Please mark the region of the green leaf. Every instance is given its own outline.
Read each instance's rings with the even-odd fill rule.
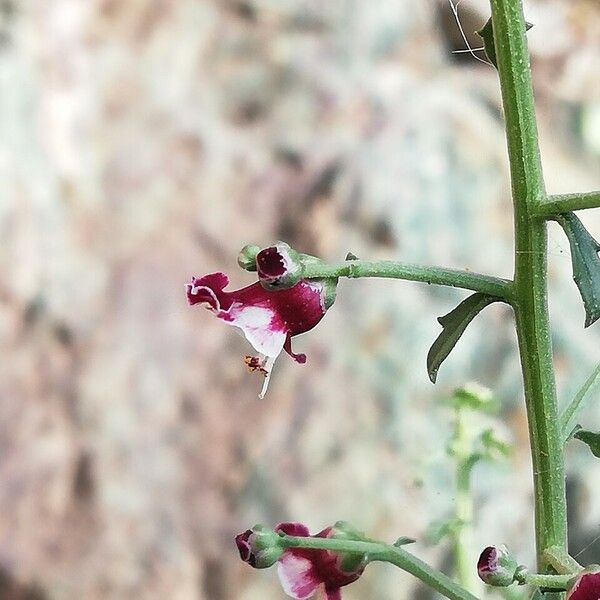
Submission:
[[[600,432],[593,432],[580,429],[574,433],[574,438],[579,440],[587,444],[592,453],[598,458],[600,458]]]
[[[496,436],[492,428],[486,430],[481,434],[480,439],[482,445],[486,452],[486,458],[493,460],[497,458],[510,456],[512,449],[510,445]]]
[[[448,356],[470,323],[481,310],[493,302],[502,301],[501,298],[478,292],[467,298],[448,314],[438,318],[438,322],[442,325],[443,331],[433,343],[427,357],[427,367],[430,380],[435,383],[439,367]]]
[[[394,542],[393,546],[400,547],[406,545],[412,544],[416,542],[417,541],[413,538],[403,536],[399,538]]]
[[[497,61],[494,41],[492,20],[490,17],[485,25],[480,30],[476,32],[482,39],[485,52],[490,62],[497,68]],[[533,24],[526,22],[526,29],[527,31],[533,27]]]
[[[454,390],[451,397],[445,401],[445,404],[459,409],[466,408],[476,411],[491,413],[495,412],[499,407],[499,403],[495,398],[491,390],[475,382],[470,382],[461,387]]]
[[[573,278],[579,289],[584,304],[586,315],[585,327],[588,327],[600,318],[600,244],[594,239],[574,213],[567,213],[554,217],[562,227],[569,240],[571,252],[573,271]]]
[[[583,429],[581,425],[577,424],[572,429],[565,437],[564,443],[566,444],[568,442],[572,439],[574,439],[576,434]]]
[[[493,65],[497,67],[496,55],[493,34],[492,18],[489,18],[485,25],[479,31],[475,32],[482,38],[485,52],[489,60]]]
[[[583,405],[585,400],[590,397],[589,392],[600,380],[600,362],[598,364],[561,415],[561,427],[565,443],[571,439],[579,426],[576,426],[575,429],[570,425],[574,417]]]
[[[455,535],[458,530],[464,525],[464,521],[456,518],[448,518],[435,521],[430,524],[425,533],[425,539],[429,544],[436,545],[441,542],[444,538]]]

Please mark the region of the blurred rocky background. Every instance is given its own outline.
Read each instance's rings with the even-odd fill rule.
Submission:
[[[501,401],[504,427],[516,450],[504,465],[479,465],[474,474],[477,517],[473,554],[489,543],[506,542],[523,562],[533,564],[532,492],[523,398],[510,309],[492,305],[475,321],[441,370],[436,387],[428,382],[424,359],[440,328],[435,320],[465,296],[462,292],[409,283],[367,280],[340,283],[339,299],[318,328],[295,342],[309,356],[306,366],[281,358],[265,401],[256,400],[261,381],[244,370],[247,343],[205,311],[186,307],[184,285],[190,276],[224,269],[237,287],[253,280],[234,263],[242,245],[284,239],[303,251],[340,261],[349,250],[361,258],[390,258],[512,275],[512,227],[506,155],[495,69],[456,49],[466,48],[448,2],[438,0],[0,0],[0,599],[96,599],[251,600],[284,598],[274,571],[256,572],[240,562],[231,537],[253,523],[301,520],[316,530],[344,518],[373,536],[392,541],[403,534],[419,539],[413,551],[437,565],[448,565],[448,546],[423,543],[428,525],[453,509],[453,479],[445,448],[450,435],[450,414],[441,404],[453,388],[473,379],[491,388]],[[600,5],[597,0],[538,0],[527,5],[543,160],[550,193],[600,188]],[[600,324],[583,330],[584,312],[571,276],[568,244],[559,228],[551,226],[551,301],[560,399],[566,402],[599,360]],[[568,449],[572,549],[586,562],[600,562],[600,462],[576,441]],[[346,600],[429,598],[412,578],[391,567],[376,564],[343,593]],[[470,40],[489,14],[485,0],[462,0],[458,13]],[[582,219],[600,237],[600,211],[588,211]],[[589,427],[600,427],[599,402],[584,414]]]

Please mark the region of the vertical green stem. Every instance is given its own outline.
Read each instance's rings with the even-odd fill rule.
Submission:
[[[452,447],[456,460],[456,490],[455,515],[457,522],[457,526],[454,536],[454,555],[456,576],[459,583],[466,589],[472,593],[477,593],[479,586],[475,567],[476,559],[469,553],[472,546],[473,504],[470,486],[472,466],[472,452],[468,430],[464,417],[464,410],[461,406],[456,409],[455,433]]]
[[[544,550],[552,546],[566,547],[566,510],[563,448],[559,425],[547,300],[547,234],[545,222],[534,214],[535,209],[546,197],[538,144],[534,102],[524,19],[521,0],[491,0],[494,40],[505,115],[515,221],[515,250],[514,305],[529,425],[533,467],[536,527],[536,545],[540,572],[547,572],[548,566],[543,556]]]

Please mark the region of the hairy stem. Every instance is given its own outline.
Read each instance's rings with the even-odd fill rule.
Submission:
[[[311,264],[306,266],[303,276],[307,278],[326,278],[343,277],[356,278],[371,277],[400,279],[459,288],[481,292],[504,299],[509,303],[511,296],[511,282],[500,278],[464,271],[438,267],[421,266],[393,261],[370,261],[354,260],[336,264]]]
[[[456,469],[456,488],[455,515],[457,522],[457,527],[454,536],[454,556],[456,576],[460,584],[466,589],[475,593],[479,587],[479,581],[476,572],[476,558],[471,556],[473,517],[473,502],[471,494],[471,474],[474,463],[468,432],[468,428],[464,418],[464,410],[461,406],[456,411],[455,433],[452,446],[457,464]]]
[[[548,590],[565,591],[568,585],[573,576],[572,574],[568,575],[537,574],[533,573],[523,572],[515,576],[520,585],[530,585]],[[543,598],[549,598],[548,593]]]
[[[477,600],[477,598],[444,574],[431,567],[411,554],[399,547],[376,542],[370,542],[329,538],[282,536],[281,542],[282,546],[290,548],[321,549],[350,553],[366,554],[369,561],[378,561],[390,563],[413,575],[429,586],[451,600]]]
[[[536,543],[539,571],[547,572],[548,564],[544,557],[544,550],[552,546],[566,548],[566,513],[565,480],[562,437],[559,424],[547,299],[547,238],[546,223],[533,213],[546,197],[539,151],[532,85],[524,19],[521,0],[491,0],[493,29],[505,118],[515,222],[515,252],[514,305],[529,426],[533,467]]]
[[[535,215],[547,218],[559,214],[580,210],[600,207],[600,191],[596,191],[585,193],[576,193],[570,194],[549,196],[535,208]]]
[[[583,567],[561,547],[550,547],[544,551],[544,556],[549,564],[555,569],[557,573],[564,575],[573,575],[581,571]]]

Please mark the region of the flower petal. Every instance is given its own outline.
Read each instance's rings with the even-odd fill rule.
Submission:
[[[280,559],[277,565],[279,578],[284,592],[291,597],[297,600],[304,600],[311,597],[315,592],[321,583],[311,561],[304,557],[295,555],[292,551],[286,551]]]
[[[286,253],[282,252],[275,246],[261,250],[256,257],[256,263],[259,275],[259,277],[270,278],[275,278],[280,277],[285,274],[290,267],[290,260]]]
[[[277,532],[283,533],[287,535],[299,537],[307,537],[310,535],[308,527],[301,523],[297,522],[284,522],[277,525],[274,529]]]
[[[300,364],[306,363],[306,354],[302,353],[297,354],[292,351],[291,342],[291,335],[288,334],[284,345],[284,349],[294,360]]]
[[[336,588],[332,589],[326,590],[326,596],[327,600],[342,600],[341,588]]]
[[[252,566],[254,566],[254,557],[253,557],[249,541],[250,537],[253,534],[252,530],[246,530],[246,531],[234,537],[241,558],[244,562],[248,562]]]
[[[240,328],[248,341],[257,352],[274,359],[281,353],[288,334],[285,324],[280,321],[277,314],[271,308],[234,303],[228,311],[219,311],[216,316],[230,325]]]
[[[193,305],[200,303],[208,303],[214,311],[229,308],[228,306],[224,306],[222,301],[227,293],[223,291],[229,282],[228,276],[221,272],[216,272],[200,278],[193,277],[191,283],[186,285],[188,304]]]
[[[573,587],[569,591],[567,595],[567,600],[600,600],[600,572],[583,572],[578,577]]]

